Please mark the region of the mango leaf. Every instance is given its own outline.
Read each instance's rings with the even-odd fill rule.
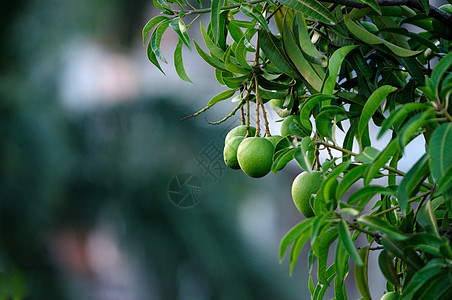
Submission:
[[[177,73],[181,79],[188,82],[193,83],[190,78],[186,74],[183,62],[182,53],[182,49],[183,43],[180,39],[179,41],[174,52],[174,62],[175,68]]]
[[[325,137],[327,137],[334,141],[334,137],[330,129],[331,124],[330,121],[333,118],[338,115],[341,115],[347,117],[347,114],[345,110],[342,106],[328,105],[323,107],[322,106],[321,112],[317,115],[315,119],[316,123],[316,128],[319,134],[320,134]]]
[[[327,94],[332,94],[335,88],[336,82],[340,67],[344,59],[347,54],[358,46],[356,45],[352,45],[350,46],[345,46],[340,48],[333,53],[331,57],[329,62],[328,69],[324,83],[322,87],[322,93]]]
[[[429,0],[418,0],[419,3],[421,7],[424,12],[424,13],[428,15],[430,10]]]
[[[151,43],[148,43],[147,52],[148,59],[164,74],[166,74],[165,73],[161,67],[155,54],[152,49]]]
[[[152,30],[152,28],[161,22],[170,18],[166,16],[158,15],[160,16],[156,16],[149,20],[145,26],[144,27],[142,33],[143,41],[143,45],[147,44],[146,43],[146,40],[150,30]]]
[[[251,68],[246,60],[246,56],[247,50],[245,44],[245,37],[242,37],[237,44],[237,46],[235,52],[235,56],[238,62],[242,67],[243,68],[247,70],[250,70]]]
[[[218,59],[222,59],[225,53],[221,48],[216,45],[216,44],[207,33],[204,28],[201,22],[200,21],[200,25],[201,33],[202,35],[207,48],[212,56],[214,56]]]
[[[430,109],[423,112],[412,117],[408,121],[401,129],[398,136],[399,146],[403,153],[404,147],[416,137],[416,133],[420,133],[420,128],[425,127],[428,122],[432,119],[435,118],[435,114],[434,110]]]
[[[429,158],[428,154],[424,154],[413,166],[406,174],[403,178],[400,184],[397,195],[398,197],[399,204],[404,216],[409,212],[410,207],[408,202],[409,198],[415,194],[419,187],[422,183],[429,173]]]
[[[309,232],[303,232],[294,243],[291,250],[290,257],[290,276],[292,276],[293,270],[297,261],[302,248],[306,242],[309,238],[310,237]]]
[[[217,69],[224,72],[228,72],[228,71],[225,66],[224,63],[215,58],[210,56],[202,50],[202,48],[198,45],[196,41],[194,40],[193,42],[198,53],[207,63],[216,69]]]
[[[211,0],[211,9],[210,16],[212,32],[213,36],[215,39],[215,43],[217,43],[218,45],[220,34],[220,17],[219,19],[220,13],[221,5],[223,1],[221,0]]]
[[[361,136],[368,125],[368,123],[383,101],[389,94],[395,90],[394,86],[384,85],[375,90],[371,95],[368,100],[365,104],[358,124],[358,135]]]
[[[432,81],[435,94],[438,95],[439,91],[439,87],[441,80],[441,79],[446,71],[448,71],[452,65],[452,52],[450,52],[444,57],[440,60],[433,70],[431,75],[431,79]]]
[[[314,0],[281,0],[280,3],[301,13],[309,16],[321,22],[328,24],[332,23],[336,23],[337,21],[333,14],[318,1]]]
[[[369,167],[365,175],[364,180],[364,185],[368,185],[373,178],[377,175],[381,167],[382,168],[390,159],[390,158],[398,152],[399,148],[397,139],[393,139],[383,150],[379,155]]]
[[[322,80],[315,71],[310,64],[304,57],[295,40],[292,32],[289,28],[287,24],[286,19],[284,19],[282,37],[283,41],[283,45],[287,55],[299,72],[311,87],[312,86],[316,92],[320,91],[322,84]]]
[[[431,200],[427,200],[420,209],[416,218],[418,223],[423,227],[426,232],[439,236],[439,234],[437,226],[437,220],[431,205]]]
[[[274,161],[271,168],[272,173],[275,173],[280,170],[284,168],[287,164],[289,162],[292,160],[293,160],[294,156],[295,153],[301,149],[298,148],[288,150],[288,151],[282,155],[281,155],[276,159]]]
[[[255,20],[260,24],[260,26],[267,31],[270,31],[267,22],[261,12],[257,10],[258,9],[254,6],[249,4],[242,4],[240,8],[240,10],[242,13]]]
[[[343,178],[340,182],[336,190],[336,197],[339,201],[341,199],[345,192],[349,190],[349,189],[357,180],[363,176],[364,172],[368,166],[366,165],[360,165],[354,167],[344,174]]]
[[[312,130],[312,126],[309,120],[311,112],[317,104],[321,102],[321,101],[334,99],[337,98],[331,95],[323,94],[316,94],[311,96],[304,102],[300,112],[300,119],[302,127],[306,132],[311,132]]]
[[[387,187],[369,185],[358,190],[352,194],[348,201],[349,204],[352,205],[358,202],[359,202],[358,208],[362,208],[374,195],[378,194],[387,195],[395,195],[396,193],[391,189]]]
[[[353,260],[359,265],[363,267],[364,263],[359,254],[354,244],[353,243],[347,224],[346,225],[345,220],[341,219],[341,220],[338,225],[339,225],[339,236],[341,241]]]
[[[385,248],[386,250],[404,261],[412,271],[416,271],[422,268],[425,264],[423,260],[422,260],[417,252],[410,248],[406,246],[405,240],[392,239],[386,235],[381,236],[381,243]]]
[[[432,260],[426,265],[421,269],[415,273],[409,282],[405,286],[403,290],[403,295],[401,299],[403,300],[408,299],[414,299],[412,298],[416,293],[417,291],[423,289],[423,287],[427,283],[433,278],[440,274],[444,273],[443,277],[448,277],[450,270],[450,266],[441,261],[436,260]],[[451,281],[449,278],[449,282]]]
[[[437,235],[429,233],[416,233],[406,241],[407,246],[412,248],[418,250],[424,251],[438,256],[442,256],[440,249],[444,242],[444,240]]]
[[[418,289],[413,298],[431,300],[438,300],[447,299],[452,293],[452,280],[450,274],[450,266],[447,271],[447,269],[442,273],[437,275],[430,279],[426,282]]]
[[[303,18],[300,13],[297,13],[296,17],[294,21],[294,33],[295,37],[296,37],[305,59],[312,63],[318,64],[323,67],[327,67],[328,63],[328,58],[317,50],[317,49],[312,42],[304,22],[303,23]]]
[[[428,150],[430,157],[431,166],[430,166],[433,178],[437,184],[439,183],[446,172],[446,171],[452,164],[452,123],[445,123],[436,128],[431,137],[429,142],[429,146]]]
[[[310,231],[311,227],[311,225],[314,219],[310,218],[303,221],[294,226],[293,228],[288,231],[281,241],[279,249],[279,256],[280,262],[281,262],[286,251],[289,245],[295,241],[301,235],[306,232]]]
[[[224,55],[224,59],[223,59],[225,66],[227,70],[234,74],[249,74],[250,72],[246,69],[242,68],[240,65],[236,64],[233,63],[231,59],[231,51],[232,47],[228,47]]]
[[[337,228],[333,227],[327,231],[322,234],[316,241],[313,246],[314,253],[318,259],[318,278],[321,283],[328,285],[327,266],[327,262],[329,249],[332,243],[337,239],[338,233]]]
[[[438,183],[436,188],[435,193],[440,194],[452,189],[452,165],[450,165],[446,171],[444,173],[442,177]]]
[[[364,299],[371,299],[371,297],[368,282],[368,254],[369,256],[368,246],[361,248],[359,252],[359,256],[361,260],[364,263],[360,264],[356,263],[355,266],[355,280],[357,287]]]
[[[398,108],[392,111],[388,117],[388,118],[383,121],[380,131],[377,137],[378,139],[382,137],[385,132],[396,124],[400,124],[413,112],[421,110],[422,111],[432,106],[427,103],[420,103],[414,102],[405,104]]]
[[[165,0],[153,0],[153,2],[154,6],[158,8],[159,10],[164,12],[168,14],[172,14],[174,13],[170,6],[169,6]]]
[[[361,224],[363,225],[381,232],[385,234],[392,239],[399,240],[404,240],[408,239],[408,236],[407,236],[397,228],[381,218],[369,215],[366,215],[359,217],[357,221]]]
[[[360,25],[351,20],[349,17],[345,16],[344,19],[346,26],[355,37],[361,41],[370,45],[384,45],[394,54],[400,57],[408,57],[417,55],[423,51],[414,51],[397,46],[389,42],[384,40],[377,36],[369,32]]]
[[[297,148],[300,150],[294,153],[294,157],[300,165],[302,169],[309,173],[313,172],[312,171],[312,163],[306,153],[310,144],[313,141],[308,137],[304,138],[303,137],[301,148]]]
[[[190,39],[188,35],[186,26],[182,20],[183,19],[177,18],[175,18],[170,24],[171,28],[178,34],[180,40],[191,50],[191,46]]]
[[[166,63],[167,63],[166,59],[163,56],[160,50],[160,45],[162,37],[164,33],[168,27],[171,22],[170,18],[169,20],[164,21],[158,25],[151,36],[150,42],[151,48],[157,58]]]
[[[358,162],[366,163],[371,163],[379,156],[380,152],[379,150],[370,146],[369,146],[365,148],[359,155],[355,156],[355,161]]]
[[[381,10],[379,6],[376,1],[377,0],[357,0],[357,2],[358,2],[369,5],[372,9],[380,15],[382,14]]]
[[[334,169],[321,184],[321,185],[318,192],[318,196],[321,196],[322,201],[329,202],[332,195],[334,199],[334,197],[336,193],[335,189],[337,186],[337,179],[342,172],[346,169],[347,169],[350,164],[350,161],[345,161],[334,168]],[[316,199],[316,200],[320,200],[320,199]]]
[[[260,29],[258,31],[258,37],[260,42],[260,46],[262,50],[274,65],[277,68],[284,73],[292,77],[298,77],[295,71],[294,71],[285,54],[280,40],[271,33],[271,32]]]
[[[226,99],[230,98],[235,94],[236,90],[226,90],[228,91],[224,91],[215,96],[208,102],[207,106],[212,106],[217,103]]]
[[[381,271],[388,281],[389,281],[394,285],[398,287],[400,286],[399,278],[397,272],[396,268],[394,264],[394,256],[389,254],[387,250],[383,249],[380,253],[378,259],[378,263]]]

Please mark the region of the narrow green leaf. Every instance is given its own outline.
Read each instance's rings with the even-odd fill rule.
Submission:
[[[380,154],[375,160],[369,167],[365,175],[364,180],[364,185],[368,185],[371,181],[378,173],[380,169],[386,165],[386,164],[391,158],[393,156],[399,151],[398,141],[397,139],[393,139],[383,150]]]
[[[246,54],[247,52],[245,44],[245,37],[242,37],[237,44],[237,46],[235,52],[235,56],[238,62],[242,67],[243,68],[247,70],[250,70],[251,68],[248,63],[246,59]]]
[[[219,20],[221,5],[223,1],[221,0],[211,0],[211,10],[210,15],[212,32],[215,39],[215,43],[217,43],[218,45],[220,34],[220,18]]]
[[[170,23],[170,25],[174,31],[178,34],[180,40],[191,50],[191,46],[190,39],[188,35],[186,26],[182,20],[183,19],[177,18]]]
[[[361,248],[359,252],[359,256],[363,264],[360,264],[356,263],[355,266],[355,280],[357,287],[364,299],[369,300],[371,300],[371,297],[368,282],[368,254],[369,256],[368,246]]]
[[[228,91],[224,91],[215,96],[209,101],[207,105],[210,106],[211,106],[219,102],[232,97],[235,94],[236,90],[226,90]]]
[[[177,73],[181,79],[188,82],[193,83],[189,77],[187,75],[184,67],[182,55],[182,49],[183,43],[180,39],[179,41],[174,52],[174,62],[175,68]]]
[[[384,133],[395,125],[400,124],[407,118],[408,118],[411,113],[417,111],[422,111],[432,106],[427,103],[420,103],[414,102],[405,104],[398,108],[392,111],[388,117],[388,118],[383,121],[380,131],[377,137],[378,139],[382,137]]]
[[[354,167],[344,174],[343,178],[340,182],[336,190],[336,197],[339,201],[347,190],[348,191],[351,186],[359,179],[363,176],[364,172],[368,166],[364,164],[365,165],[359,165]]]
[[[357,47],[357,45],[352,45],[350,46],[345,46],[340,48],[333,53],[330,59],[328,67],[328,71],[326,75],[322,89],[322,93],[327,94],[332,94],[334,90],[339,72],[340,67],[346,55],[351,51]]]
[[[160,50],[160,45],[162,37],[164,33],[168,27],[171,22],[171,20],[166,20],[159,24],[157,28],[156,28],[151,36],[150,43],[152,51],[155,53],[156,57],[163,61],[163,62],[167,63],[166,59],[163,56]]]
[[[430,7],[429,0],[418,0],[419,3],[421,7],[424,12],[424,13],[428,15],[430,10]]]
[[[225,53],[222,49],[215,44],[215,43],[207,33],[204,28],[201,22],[200,21],[200,25],[201,33],[202,35],[207,48],[212,56],[214,56],[218,59],[221,60],[223,57]]]
[[[318,64],[323,67],[327,67],[328,63],[328,58],[317,50],[317,49],[312,42],[302,17],[300,13],[297,13],[296,17],[294,21],[294,30],[297,34],[296,35],[294,31],[295,38],[296,36],[303,55],[305,59],[312,63]]]
[[[444,276],[448,276],[447,266],[442,262],[440,262],[433,260],[421,269],[415,273],[409,282],[405,286],[403,290],[403,295],[401,299],[403,300],[408,299],[414,299],[412,298],[418,290],[422,288],[423,284],[427,282],[432,278],[444,272]],[[450,271],[450,266],[449,269]]]
[[[357,264],[364,267],[364,263],[361,258],[351,238],[350,232],[349,232],[347,224],[346,225],[345,220],[341,219],[341,220],[338,225],[339,225],[339,236],[343,244],[350,256],[355,262]]]
[[[307,219],[301,222],[296,225],[286,233],[286,234],[281,241],[279,249],[279,256],[280,262],[281,262],[286,251],[289,245],[295,241],[301,235],[306,232],[309,232],[311,228],[312,223],[314,219],[312,217],[311,219]]]
[[[160,16],[156,16],[149,20],[147,23],[144,27],[142,33],[143,41],[143,45],[147,44],[146,43],[146,40],[149,33],[152,29],[155,26],[161,22],[170,18],[166,16],[158,15]]]
[[[358,218],[358,222],[363,225],[368,226],[368,227],[379,231],[385,234],[389,237],[396,240],[404,240],[408,238],[406,235],[394,226],[388,223],[388,222],[381,218],[369,215],[365,215]]]
[[[373,196],[377,194],[388,195],[395,195],[395,192],[389,188],[380,186],[369,185],[358,190],[352,194],[348,201],[349,204],[352,205],[358,202],[360,202],[359,208],[360,207],[361,207],[367,203]]]
[[[225,53],[224,58],[224,62],[226,69],[232,73],[237,74],[249,74],[250,72],[246,69],[242,68],[240,65],[234,64],[231,60],[231,48],[233,47],[228,47],[228,48]]]
[[[288,61],[286,57],[280,40],[268,31],[260,29],[258,31],[258,36],[260,44],[262,50],[274,65],[277,68],[286,74],[293,77],[298,77],[296,73]]]
[[[450,165],[444,173],[442,177],[438,183],[437,186],[435,193],[438,194],[445,193],[443,192],[450,191],[452,188],[452,165]]]
[[[389,42],[384,40],[377,36],[371,33],[365,29],[360,25],[351,20],[349,17],[345,16],[344,19],[346,26],[355,37],[361,41],[368,44],[373,45],[384,45],[394,54],[400,57],[408,57],[417,55],[423,51],[414,51],[397,46]]]
[[[322,80],[315,71],[310,64],[304,57],[294,38],[293,33],[289,28],[287,24],[286,19],[284,19],[282,36],[284,49],[285,49],[286,53],[299,72],[308,83],[310,85],[318,92],[322,86]]]
[[[306,132],[311,132],[312,130],[312,126],[309,120],[312,111],[316,105],[322,101],[335,99],[335,97],[331,95],[323,94],[316,94],[311,96],[304,102],[300,112],[300,119],[302,127]]]
[[[154,6],[158,8],[161,11],[166,12],[164,13],[169,12],[171,14],[173,14],[174,13],[170,6],[169,6],[165,0],[153,0],[153,2]]]
[[[165,73],[161,67],[155,54],[152,49],[151,43],[148,43],[147,52],[148,59],[164,74],[166,74]]]
[[[370,146],[368,146],[358,155],[355,157],[355,161],[358,162],[366,163],[371,163],[378,157],[381,152],[377,149]]]
[[[277,158],[273,163],[271,169],[272,173],[275,173],[280,170],[284,168],[287,164],[289,162],[292,160],[293,160],[294,156],[295,153],[301,149],[298,148],[293,148],[295,149],[291,149],[282,155]]]
[[[399,148],[403,151],[404,147],[416,137],[419,132],[420,128],[425,127],[429,120],[435,118],[435,113],[433,109],[430,109],[416,115],[409,119],[407,123],[403,126],[399,132],[398,140],[399,142]]]
[[[424,154],[413,166],[406,174],[403,178],[400,184],[398,191],[398,199],[401,210],[405,216],[409,211],[410,207],[408,201],[410,197],[414,195],[418,191],[420,186],[429,173],[429,158],[428,154]]]
[[[291,250],[290,257],[290,276],[292,276],[293,271],[301,250],[306,242],[309,238],[309,232],[305,231],[298,238],[294,243]]]
[[[371,95],[365,104],[360,117],[358,125],[358,135],[361,136],[368,125],[368,123],[383,101],[389,94],[395,90],[394,86],[384,85],[375,90]]]
[[[225,66],[224,63],[210,56],[202,50],[202,48],[198,45],[196,41],[194,40],[193,42],[198,53],[207,63],[216,69],[217,69],[224,72],[228,72],[228,71]]]
[[[334,140],[334,136],[333,136],[331,131],[330,130],[330,124],[331,126],[330,120],[336,116],[340,115],[343,116],[347,117],[347,114],[345,110],[342,106],[328,105],[323,107],[322,106],[321,112],[317,115],[315,119],[316,123],[316,128],[319,133],[323,136],[328,138],[332,140]]]
[[[279,2],[286,6],[311,17],[321,22],[328,24],[332,23],[336,23],[337,21],[333,14],[319,2],[315,0],[283,0]]]
[[[253,19],[257,21],[264,30],[269,31],[270,31],[267,22],[261,12],[257,10],[258,9],[254,6],[249,4],[242,4],[240,8],[240,11],[244,14]]]
[[[379,6],[376,1],[377,0],[357,0],[357,2],[358,2],[369,5],[372,9],[380,15],[382,14],[381,10]]]
[[[378,259],[378,263],[381,271],[388,281],[389,281],[394,285],[398,287],[400,286],[399,278],[394,263],[394,256],[390,255],[385,249],[380,252]]]
[[[436,128],[431,137],[429,142],[429,146],[428,150],[431,160],[431,169],[433,178],[437,184],[439,183],[446,171],[452,164],[452,123],[445,123]]]
[[[437,224],[437,220],[431,205],[431,200],[427,200],[420,209],[417,216],[417,221],[428,233],[435,234],[436,236],[440,236],[439,235]]]
[[[328,285],[327,266],[327,262],[329,249],[332,243],[337,239],[338,233],[337,228],[333,227],[327,231],[322,234],[316,241],[313,247],[314,252],[318,259],[318,280],[324,284]]]

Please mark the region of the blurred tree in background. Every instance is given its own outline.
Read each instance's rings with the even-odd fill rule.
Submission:
[[[254,183],[244,177],[223,175],[221,186],[205,181],[202,199],[193,209],[179,209],[168,200],[168,183],[212,141],[216,141],[221,134],[220,129],[199,130],[201,125],[195,121],[186,122],[182,127],[178,120],[187,113],[180,99],[139,97],[133,101],[86,110],[74,111],[63,107],[61,97],[61,76],[65,65],[71,58],[64,51],[87,35],[112,49],[131,53],[135,44],[140,45],[139,29],[144,24],[145,1],[47,1],[13,1],[3,5],[0,18],[0,96],[1,135],[0,152],[0,299],[195,299],[268,298],[291,299],[303,291],[287,280],[285,268],[275,269],[275,259],[245,242],[239,228],[238,208],[245,194],[251,196]]]

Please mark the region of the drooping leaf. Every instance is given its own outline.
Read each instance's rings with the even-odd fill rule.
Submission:
[[[186,26],[182,20],[183,19],[177,18],[175,18],[170,24],[171,28],[178,34],[180,40],[191,50],[191,46],[190,39],[188,35]]]
[[[371,33],[346,16],[344,19],[346,26],[355,37],[361,41],[370,45],[384,45],[394,54],[400,57],[409,57],[417,55],[423,51],[414,51],[397,46],[389,42],[384,40],[377,36]]]
[[[147,44],[146,43],[146,40],[149,33],[156,25],[165,20],[167,20],[170,18],[166,16],[159,15],[154,17],[150,20],[148,22],[144,27],[142,33],[143,41],[143,45]]]
[[[201,57],[205,61],[214,68],[224,72],[228,72],[228,71],[225,66],[224,63],[219,60],[214,58],[215,57],[210,56],[206,53],[202,49],[197,43],[196,41],[193,41],[196,49],[198,53]]]
[[[385,132],[394,126],[394,125],[402,123],[412,112],[420,110],[424,110],[432,106],[428,105],[430,104],[424,103],[412,102],[414,103],[407,103],[396,109],[391,112],[387,119],[384,120],[377,138],[381,138]]]
[[[358,162],[366,163],[371,163],[378,157],[381,152],[377,149],[369,146],[370,147],[366,147],[359,155],[355,156],[355,161]]]
[[[164,21],[158,25],[151,36],[150,42],[151,48],[157,58],[166,63],[168,63],[167,62],[160,50],[160,45],[162,37],[169,25],[172,21],[169,19],[165,21]]]
[[[264,30],[269,31],[270,31],[267,22],[261,12],[257,10],[258,9],[254,6],[249,4],[242,4],[240,8],[240,11],[244,14],[253,19],[257,21]]]
[[[431,137],[428,150],[430,157],[431,167],[432,176],[436,183],[440,182],[446,171],[452,164],[452,123],[445,123],[436,128]]]
[[[398,287],[400,284],[399,279],[396,268],[394,264],[394,256],[390,255],[385,249],[380,252],[378,259],[378,263],[381,271],[388,281],[389,281],[394,285]]]
[[[286,234],[281,241],[279,249],[279,255],[280,263],[289,245],[295,241],[299,236],[305,232],[306,232],[310,231],[311,227],[311,225],[314,219],[310,218],[305,220],[301,222],[296,225],[290,230]]]
[[[368,125],[369,121],[377,110],[380,105],[383,101],[389,94],[395,90],[395,88],[389,85],[384,85],[375,90],[371,95],[365,104],[360,117],[358,125],[358,135],[361,136]]]
[[[359,223],[369,227],[370,228],[377,230],[385,234],[392,239],[399,240],[403,240],[408,239],[408,236],[407,236],[402,232],[394,226],[388,223],[388,222],[381,218],[369,215],[365,215],[358,218]]]
[[[297,77],[297,75],[290,64],[285,54],[280,40],[268,31],[261,29],[257,31],[260,44],[262,50],[265,54],[275,66],[277,68],[286,74],[293,77]]]
[[[301,124],[303,128],[306,132],[311,132],[312,130],[312,126],[309,120],[311,112],[314,108],[316,105],[322,101],[328,100],[335,99],[335,97],[331,95],[323,94],[316,94],[311,96],[304,102],[300,112],[300,118]]]
[[[428,154],[424,154],[414,165],[406,174],[403,178],[400,184],[398,191],[398,197],[400,208],[404,215],[408,214],[410,206],[408,202],[409,198],[415,194],[421,184],[428,175],[430,170],[429,169],[429,158]]]
[[[346,55],[351,51],[357,47],[357,45],[352,45],[350,46],[345,46],[340,48],[333,53],[330,59],[328,67],[328,71],[326,75],[322,89],[322,93],[327,94],[332,94],[334,90],[336,82],[340,67]]]
[[[220,34],[220,18],[219,20],[221,5],[223,1],[221,0],[211,0],[211,9],[210,16],[212,32],[213,36],[215,39],[215,43],[217,43],[218,45]]]
[[[236,90],[226,90],[228,91],[224,91],[215,96],[209,101],[207,105],[210,106],[211,106],[219,102],[232,97],[235,94]]]
[[[355,266],[355,280],[357,287],[364,299],[368,299],[370,300],[371,298],[368,281],[368,257],[369,253],[368,246],[361,248],[359,252],[359,256],[361,260],[364,263],[360,264],[356,263]]]
[[[182,55],[182,49],[183,43],[180,39],[179,41],[174,52],[174,62],[175,68],[177,73],[181,79],[188,82],[193,83],[189,77],[187,75],[184,67]]]
[[[359,254],[354,244],[353,243],[350,233],[346,224],[344,220],[342,218],[338,225],[339,227],[339,236],[343,244],[350,256],[355,262],[357,264],[361,266],[365,265]]]
[[[200,25],[201,33],[202,35],[207,48],[212,56],[214,56],[218,59],[222,59],[224,55],[225,52],[219,47],[216,44],[211,38],[205,30],[201,22],[200,21]]]
[[[393,139],[383,150],[369,167],[365,175],[364,180],[364,184],[367,185],[369,184],[371,180],[375,178],[381,168],[385,166],[386,164],[391,158],[393,156],[399,151],[398,141],[397,139]]]
[[[382,13],[380,8],[376,1],[377,0],[357,0],[357,2],[358,2],[369,5],[374,11],[381,15]]]
[[[271,168],[272,173],[275,173],[280,170],[284,168],[287,164],[289,162],[292,160],[293,160],[294,156],[295,153],[300,150],[299,148],[295,148],[287,151],[287,152],[280,156],[276,159],[274,161]]]
[[[336,23],[337,21],[333,14],[318,1],[314,0],[281,0],[280,3],[301,13],[311,17],[321,22],[328,24],[332,23]]]
[[[356,203],[359,202],[359,207],[361,207],[365,205],[373,196],[379,193],[379,194],[386,195],[393,195],[397,194],[394,191],[387,187],[379,186],[369,185],[358,190],[351,195],[348,201],[349,204],[351,205]]]
[[[431,200],[427,200],[420,209],[417,216],[417,221],[426,231],[427,232],[439,236],[439,234],[437,224],[437,220],[431,205]]]
[[[341,199],[345,192],[349,190],[349,189],[357,180],[363,176],[364,172],[368,166],[366,165],[360,165],[354,167],[346,173],[345,173],[336,190],[336,197],[338,200]]]

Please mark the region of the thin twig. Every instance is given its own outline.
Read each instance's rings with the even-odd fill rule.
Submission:
[[[234,115],[237,111],[239,109],[244,105],[244,101],[243,100],[239,102],[239,103],[227,116],[220,120],[216,122],[211,122],[207,120],[207,118],[204,119],[210,124],[213,125],[217,125],[222,123]]]

